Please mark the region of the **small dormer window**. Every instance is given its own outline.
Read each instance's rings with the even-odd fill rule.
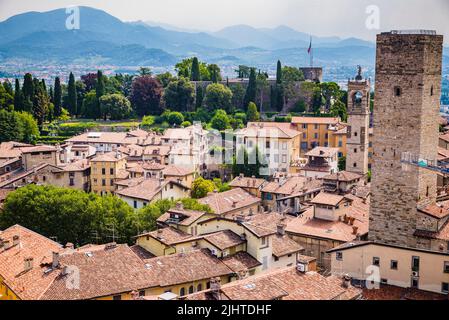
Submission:
[[[402,95],[402,91],[400,87],[395,87],[394,90],[394,94],[397,98],[398,97]]]

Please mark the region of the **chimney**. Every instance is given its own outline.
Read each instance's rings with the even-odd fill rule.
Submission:
[[[237,201],[233,201],[232,204],[232,208],[236,208],[237,206],[238,201],[237,203]]]
[[[6,250],[10,248],[11,246],[11,242],[8,240],[4,240],[3,243],[4,249]]]
[[[353,235],[357,235],[358,229],[358,227],[357,226],[353,226]]]
[[[352,227],[354,224],[355,218],[353,217],[349,217],[349,223]]]
[[[111,250],[117,247],[117,243],[115,242],[110,243],[105,245],[105,250]]]
[[[52,268],[55,269],[59,267],[60,263],[60,257],[58,252],[53,252],[52,255]]]
[[[277,225],[277,234],[281,236],[284,236],[285,235],[285,231],[286,225],[284,223],[280,223],[278,224]]]
[[[183,205],[182,202],[177,202],[176,205],[175,209],[176,208],[178,210],[182,210],[183,209]]]
[[[35,260],[31,257],[29,257],[24,259],[24,270],[25,272],[31,270],[33,267],[33,260]]]
[[[344,288],[349,288],[351,280],[350,276],[347,274],[343,277],[342,286]]]
[[[160,179],[159,177],[159,187],[161,187],[165,179],[161,177]]]
[[[65,245],[66,250],[67,249],[69,249],[73,250],[74,248],[74,244],[69,242]]]
[[[221,285],[220,281],[221,281],[219,277],[215,277],[217,278],[212,278],[210,281],[210,291],[213,299],[216,300],[221,300]]]
[[[15,246],[19,244],[20,242],[20,237],[19,235],[15,235],[14,237],[13,235],[13,244],[11,245]]]
[[[239,179],[243,178],[244,176],[244,174],[242,173],[239,174]]]

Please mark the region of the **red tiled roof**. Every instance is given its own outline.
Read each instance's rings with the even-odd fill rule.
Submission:
[[[209,205],[215,214],[220,215],[225,215],[233,211],[237,211],[240,209],[253,205],[259,204],[262,200],[252,195],[240,188],[236,188],[222,193],[211,193],[206,197],[198,200],[200,203]]]

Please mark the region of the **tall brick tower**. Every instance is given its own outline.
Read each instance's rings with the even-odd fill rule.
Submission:
[[[347,146],[346,167],[346,171],[357,173],[364,175],[368,174],[368,157],[369,139],[370,105],[370,81],[364,78],[363,80],[361,66],[358,66],[359,71],[355,79],[348,81],[348,101],[347,105],[348,115],[348,127]]]
[[[409,170],[402,170],[401,155],[407,152],[428,160],[435,159],[437,154],[438,134],[438,120],[441,86],[443,37],[432,31],[391,31],[377,36],[377,46],[373,144],[374,152],[373,156],[369,240],[411,247],[416,247],[416,239],[414,235],[417,219],[417,208],[436,201],[436,176],[433,172],[414,167]]]

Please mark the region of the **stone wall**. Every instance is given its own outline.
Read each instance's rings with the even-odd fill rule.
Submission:
[[[408,152],[426,159],[435,159],[438,140],[438,125],[439,99],[441,92],[442,36],[423,34],[404,34],[384,33],[377,37],[376,83],[373,145],[372,190],[369,239],[392,244],[415,247],[417,243],[414,233],[417,225],[417,206],[422,206],[436,201],[436,173],[413,167],[406,171],[401,168],[401,153]]]

